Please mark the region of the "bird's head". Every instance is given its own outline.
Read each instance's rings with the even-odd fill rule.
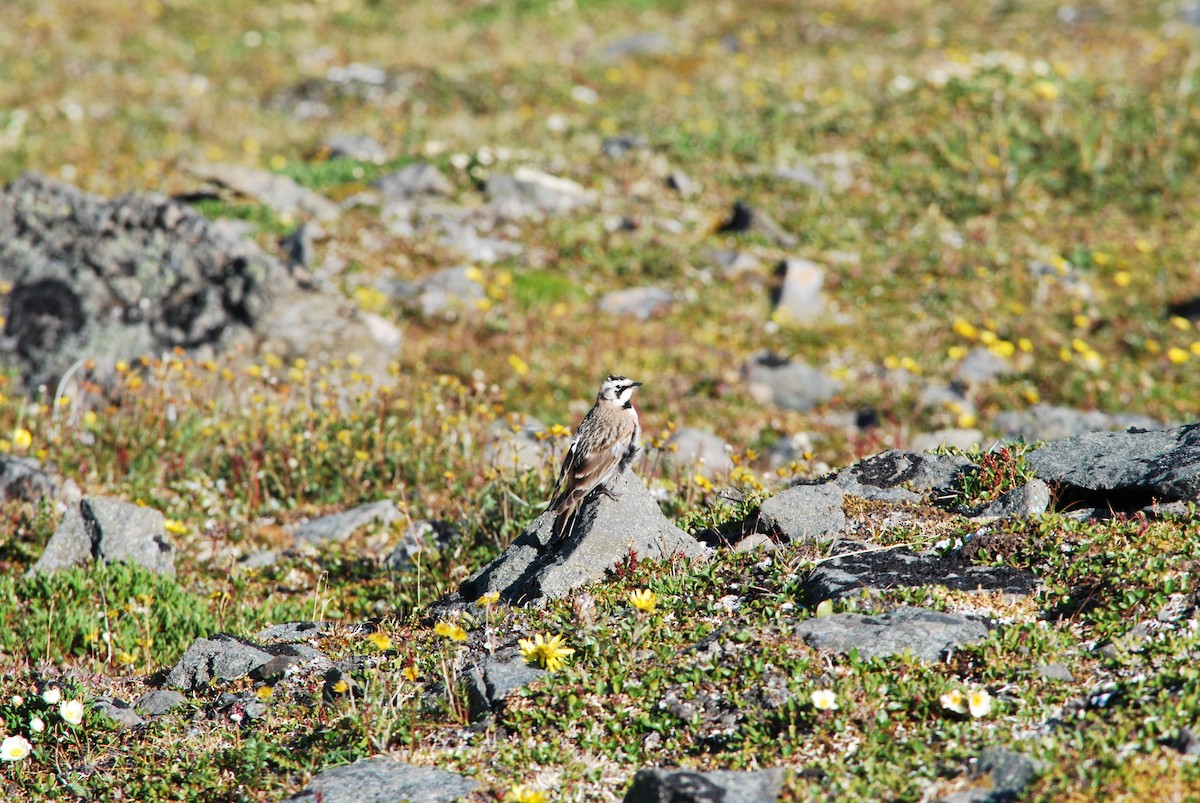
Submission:
[[[611,375],[602,383],[596,402],[607,402],[627,407],[631,405],[632,392],[643,383],[634,381],[623,376]]]

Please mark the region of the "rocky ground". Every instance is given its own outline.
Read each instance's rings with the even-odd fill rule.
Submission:
[[[391,9],[348,1],[223,9],[182,0],[141,9],[0,7],[0,457],[0,795],[15,799],[246,800],[1188,800],[1200,795],[1197,551],[1200,492],[1200,281],[1192,263],[1200,140],[1195,133],[1197,9],[1180,6],[875,4],[414,3]],[[609,371],[637,378],[646,455],[560,534],[542,511],[570,435]]]

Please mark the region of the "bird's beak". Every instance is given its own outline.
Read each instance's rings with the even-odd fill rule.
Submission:
[[[631,383],[633,387],[639,387],[643,385],[643,384],[644,383],[635,381]]]

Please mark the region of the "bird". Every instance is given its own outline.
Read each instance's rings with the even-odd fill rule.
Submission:
[[[615,498],[606,485],[621,473],[641,452],[640,436],[641,430],[638,414],[632,403],[632,393],[643,384],[620,375],[609,375],[601,385],[595,404],[583,419],[570,443],[548,508],[554,517],[556,532],[561,532],[573,513],[592,491],[599,488],[611,498]]]

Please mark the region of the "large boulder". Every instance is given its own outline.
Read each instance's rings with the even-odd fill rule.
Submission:
[[[138,564],[159,574],[175,575],[174,547],[166,540],[163,515],[156,510],[109,498],[85,498],[69,509],[38,560],[28,573],[48,573],[84,564],[92,560],[125,561]]]
[[[664,560],[677,556],[691,560],[707,556],[707,548],[668,521],[642,482],[632,471],[625,471],[609,484],[611,497],[599,489],[591,494],[578,509],[565,532],[555,525],[554,516],[547,512],[538,517],[501,555],[464,582],[458,592],[462,600],[469,602],[488,592],[496,591],[508,602],[516,604],[534,602],[547,598],[560,598],[577,588],[597,580],[632,553],[641,558]]]

